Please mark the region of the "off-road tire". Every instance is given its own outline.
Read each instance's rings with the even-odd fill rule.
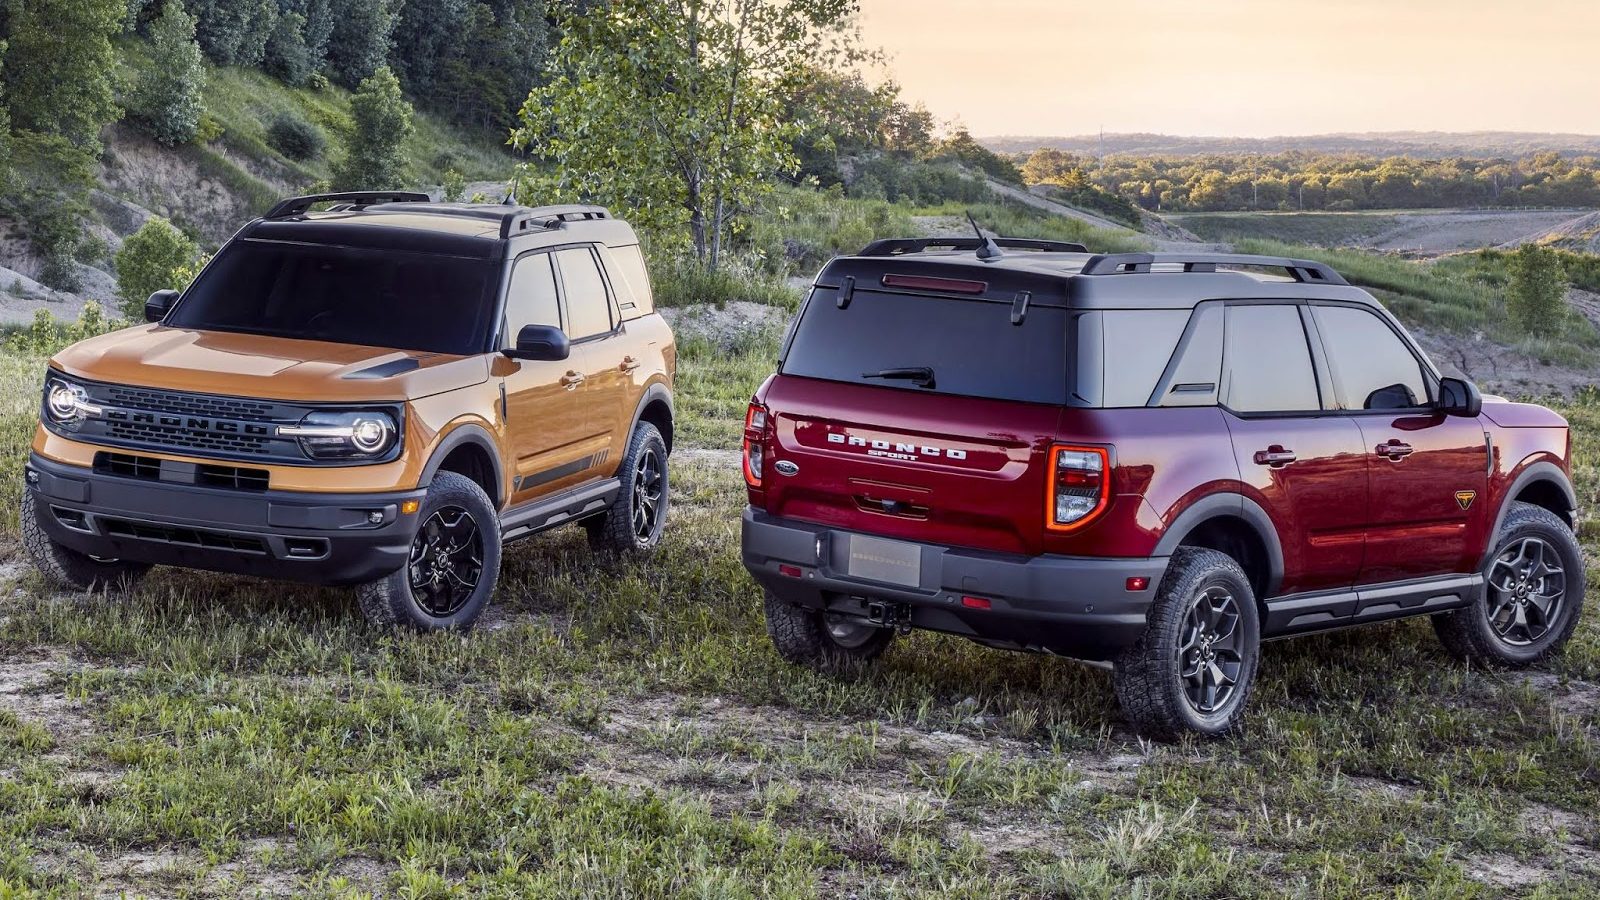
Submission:
[[[780,656],[788,662],[820,668],[831,668],[869,662],[881,656],[895,637],[895,631],[887,628],[873,628],[860,643],[841,644],[834,636],[820,612],[795,605],[766,590],[764,600],[768,633]]]
[[[1138,734],[1170,742],[1188,734],[1209,738],[1225,735],[1238,727],[1251,694],[1259,658],[1259,617],[1256,600],[1248,578],[1235,559],[1215,550],[1184,547],[1174,553],[1148,613],[1145,632],[1115,661],[1113,683],[1123,714]],[[1225,591],[1232,599],[1237,618],[1239,666],[1230,696],[1213,711],[1203,712],[1189,700],[1181,670],[1179,647],[1186,633],[1191,610],[1204,594]]]
[[[1486,583],[1482,598],[1470,606],[1431,617],[1435,632],[1449,654],[1464,661],[1492,667],[1520,668],[1541,662],[1559,651],[1572,634],[1581,616],[1584,597],[1585,576],[1583,554],[1570,527],[1557,515],[1542,507],[1522,502],[1513,502],[1502,523],[1484,573],[1487,581],[1494,576],[1495,561],[1516,542],[1531,537],[1540,539],[1560,558],[1565,574],[1565,593],[1556,614],[1556,620],[1540,638],[1524,645],[1512,645],[1497,635],[1490,621],[1493,588]]]
[[[38,518],[39,513],[33,490],[24,487],[20,507],[20,523],[25,551],[36,568],[51,585],[61,590],[80,591],[106,590],[120,592],[130,591],[152,566],[147,563],[118,560],[101,561],[61,545],[50,538]]]
[[[629,442],[628,449],[618,470],[622,485],[616,497],[604,513],[584,520],[583,524],[591,547],[598,552],[610,555],[642,555],[653,551],[661,541],[670,502],[670,482],[667,463],[668,452],[661,434],[652,423],[641,421],[636,426]],[[640,513],[639,479],[641,462],[648,462],[652,457],[659,465],[659,485],[656,489],[658,499],[655,507],[645,512],[649,518],[648,529],[639,529],[637,517]]]
[[[419,537],[436,512],[462,510],[470,516],[480,535],[482,559],[481,569],[473,588],[463,604],[445,615],[433,614],[423,607],[413,586],[414,561],[418,558],[418,547],[413,549],[413,561],[388,576],[359,585],[356,594],[361,611],[372,624],[380,626],[403,626],[419,631],[468,631],[485,608],[494,590],[500,568],[502,547],[498,514],[482,488],[467,477],[453,472],[440,472],[435,475],[417,514]]]

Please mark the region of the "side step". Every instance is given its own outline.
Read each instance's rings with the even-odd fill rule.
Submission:
[[[1293,636],[1412,616],[1429,614],[1464,607],[1482,596],[1485,584],[1482,574],[1474,573],[1366,586],[1342,591],[1296,594],[1270,599],[1265,603],[1266,615],[1262,627],[1263,639]]]
[[[604,510],[613,502],[622,487],[620,479],[613,477],[576,487],[547,498],[541,498],[508,510],[501,514],[502,542],[509,543]]]

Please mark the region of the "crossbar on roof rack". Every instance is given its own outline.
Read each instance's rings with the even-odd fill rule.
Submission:
[[[428,202],[431,198],[425,193],[400,191],[355,191],[314,194],[294,197],[283,200],[276,204],[265,214],[265,218],[272,219],[304,214],[315,204],[326,202],[344,203],[354,206],[364,206],[381,203],[400,202]]]
[[[925,252],[931,249],[969,250],[976,251],[981,243],[976,237],[930,237],[926,238],[895,238],[875,240],[855,255],[864,257],[895,256]],[[993,242],[1002,248],[1033,250],[1043,252],[1059,252],[1080,253],[1087,252],[1087,248],[1082,244],[1070,242],[1019,238],[995,238]]]
[[[1181,266],[1183,272],[1215,272],[1218,266],[1254,267],[1283,269],[1298,282],[1337,285],[1348,285],[1346,279],[1327,264],[1309,260],[1256,255],[1169,252],[1171,253],[1129,253],[1096,255],[1085,262],[1080,274],[1094,276],[1121,274],[1149,273],[1154,265]]]

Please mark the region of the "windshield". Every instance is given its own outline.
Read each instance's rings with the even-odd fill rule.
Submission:
[[[1022,324],[1012,325],[1012,304],[981,300],[859,291],[843,310],[830,297],[807,303],[781,367],[784,374],[921,392],[1058,404],[1066,402],[1067,381],[1066,314],[1063,309],[1039,306],[1029,309]]]
[[[495,261],[422,253],[248,240],[233,241],[218,255],[163,323],[180,328],[237,332],[438,353],[469,354],[483,352],[493,312],[497,267]]]

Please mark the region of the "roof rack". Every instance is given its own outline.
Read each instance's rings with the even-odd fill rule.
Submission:
[[[315,203],[334,202],[356,207],[393,202],[428,202],[431,198],[425,193],[400,191],[357,191],[314,194],[289,198],[277,203],[265,214],[264,218],[273,219],[305,214]]]
[[[605,207],[577,204],[536,207],[532,209],[519,208],[511,215],[507,215],[501,222],[500,236],[503,240],[536,227],[548,229],[561,227],[565,222],[608,219],[611,215]]]
[[[901,238],[881,239],[872,242],[855,255],[863,257],[896,256],[925,252],[931,249],[944,249],[974,251],[980,247],[980,241],[975,237],[932,237],[928,238]],[[1088,253],[1084,245],[1071,242],[1003,237],[992,239],[1001,248],[1021,249],[1048,252]]]
[[[1216,272],[1218,266],[1281,268],[1297,282],[1348,285],[1347,279],[1325,264],[1311,260],[1242,254],[1173,253],[1129,253],[1097,255],[1087,260],[1079,274],[1095,276],[1119,274],[1149,273],[1153,265],[1181,266],[1183,272]]]

